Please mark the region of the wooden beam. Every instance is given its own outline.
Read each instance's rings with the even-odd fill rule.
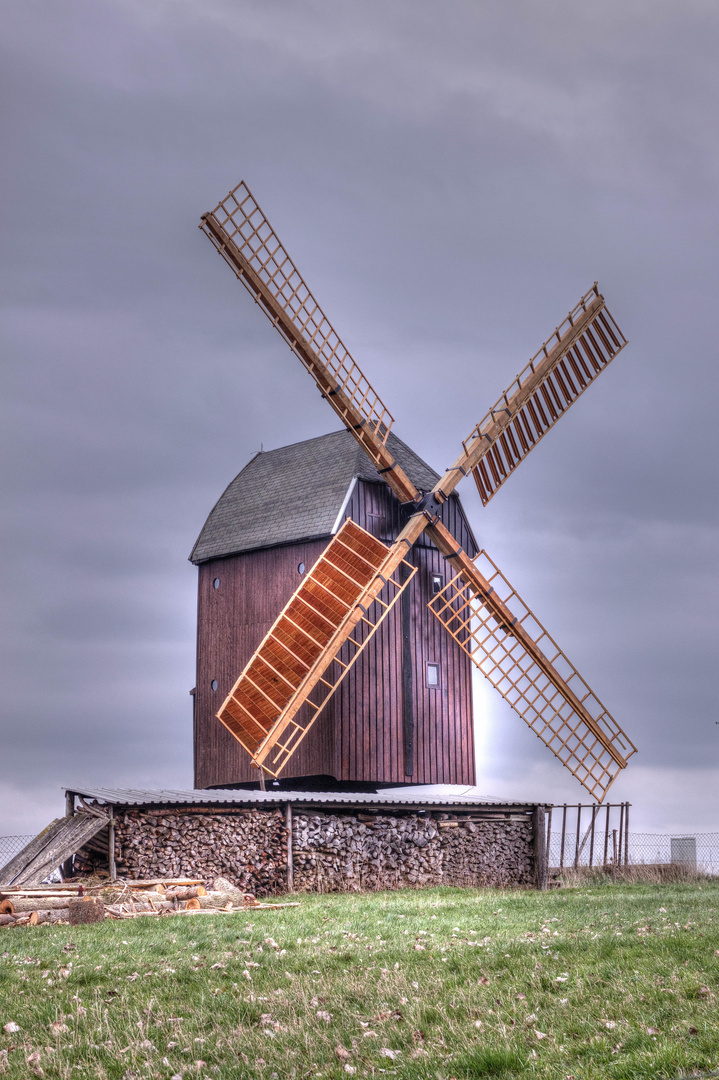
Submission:
[[[547,890],[547,852],[545,840],[545,808],[541,805],[537,805],[532,815],[533,827],[534,878],[536,889]]]
[[[402,648],[402,703],[404,754],[404,776],[412,776],[414,772],[414,727],[415,729],[413,690],[413,666],[411,633],[412,629],[410,588],[406,588],[400,601]],[[402,570],[406,577],[406,570],[403,565]]]
[[[111,882],[116,879],[115,840],[115,831],[114,808],[110,805],[109,810],[108,841],[108,869]]]
[[[285,807],[285,821],[287,832],[287,888],[290,893],[294,890],[293,850],[293,818],[292,805],[288,802]]]
[[[75,812],[75,793],[68,790],[65,794],[65,813],[66,817],[72,817]],[[72,877],[73,871],[73,858],[71,855],[60,868],[61,878],[66,879]]]

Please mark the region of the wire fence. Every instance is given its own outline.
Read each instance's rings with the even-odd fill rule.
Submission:
[[[34,837],[32,834],[27,836],[0,836],[0,869],[4,866],[28,844]]]
[[[590,860],[590,848],[586,843],[575,863],[576,843],[576,833],[568,830],[565,835],[565,853],[562,861],[561,836],[551,836],[548,854],[548,865],[555,868],[560,867],[616,865],[657,865],[680,864],[710,875],[719,875],[719,833],[697,833],[691,836],[672,836],[668,834],[629,833],[626,853],[622,850],[621,862],[614,854],[611,838],[606,863],[603,857],[603,834]]]
[[[546,821],[547,865],[552,868],[619,866],[650,866],[679,865],[691,871],[719,876],[719,832],[677,835],[632,832],[629,828],[629,803],[624,804],[556,805],[548,811]]]

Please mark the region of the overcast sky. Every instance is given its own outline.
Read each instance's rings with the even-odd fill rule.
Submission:
[[[719,11],[714,0],[562,2],[259,0],[9,0],[2,39],[3,338],[2,737],[0,744],[0,834],[30,833],[62,811],[61,785],[192,786],[190,689],[194,684],[196,571],[186,558],[215,499],[252,454],[337,429],[335,415],[197,227],[200,217],[244,177],[352,353],[396,417],[395,431],[441,472],[456,456],[464,436],[596,278],[630,344],[483,511],[468,481],[460,490],[478,538],[641,749],[611,792],[633,803],[633,828],[719,831],[719,712],[716,701],[719,534],[717,519],[717,239]],[[572,803],[589,798],[487,684],[478,693],[478,781],[487,794]]]

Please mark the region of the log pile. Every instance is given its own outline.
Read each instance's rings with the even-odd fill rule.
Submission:
[[[211,880],[221,875],[238,888],[258,896],[268,896],[285,888],[287,877],[286,832],[283,814],[279,810],[267,811],[240,810],[231,814],[126,811],[115,818],[115,855],[118,875],[128,879],[166,875],[179,876],[184,874]]]
[[[438,830],[433,822],[417,815],[399,816],[377,816],[367,823],[351,815],[338,815],[304,812],[293,815],[293,852],[295,889],[310,891],[352,891],[436,885],[442,881],[442,863]]]
[[[61,923],[79,924],[102,921],[106,918],[123,919],[150,916],[189,914],[213,914],[291,906],[298,904],[260,904],[254,896],[236,888],[226,879],[218,878],[210,890],[197,882],[177,882],[145,881],[136,884],[118,881],[93,887],[94,894],[85,891],[82,883],[65,884],[43,889],[28,889],[16,888],[1,892],[3,906],[0,915],[0,927],[34,926]]]
[[[500,887],[533,883],[534,868],[532,841],[532,823],[528,820],[465,819],[438,821],[442,854],[442,880],[444,884],[458,886],[496,886]]]
[[[391,813],[367,812],[357,808],[331,812],[306,808],[294,810],[292,834],[293,888],[302,891],[362,891],[447,884],[457,886],[506,886],[532,884],[534,871],[532,824],[530,815],[470,811],[427,814],[405,811]],[[132,886],[134,911],[176,911],[189,905],[200,910],[225,910],[238,904],[231,891],[264,898],[286,890],[288,879],[288,835],[281,809],[246,809],[220,810],[183,808],[121,811],[114,816],[116,875]],[[149,900],[136,895],[144,879],[175,879],[167,895]],[[50,921],[50,912],[67,906],[64,898],[48,897],[40,918]],[[18,898],[17,917],[41,908],[32,897]],[[211,897],[203,896],[202,884],[224,879]],[[107,870],[97,869],[97,876],[107,876]],[[103,897],[107,906],[113,898]]]

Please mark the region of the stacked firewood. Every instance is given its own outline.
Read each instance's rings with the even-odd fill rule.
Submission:
[[[532,840],[532,825],[530,820],[448,819],[438,821],[442,854],[443,884],[462,886],[506,886],[532,883],[534,870]]]
[[[352,815],[336,815],[304,812],[294,814],[293,833],[294,882],[297,889],[312,891],[352,891],[434,885],[441,882],[442,870],[438,830],[432,821],[416,815],[399,817],[378,815],[363,821]]]
[[[529,885],[533,879],[532,825],[530,816],[437,811],[431,816],[408,811],[385,814],[358,811],[342,812],[296,809],[293,815],[293,888],[310,891],[353,891],[436,885]],[[127,880],[166,876],[195,878],[209,883],[221,874],[231,886],[261,897],[284,891],[289,878],[286,821],[280,809],[188,810],[134,810],[115,814],[115,851],[117,875]]]
[[[283,814],[279,811],[240,811],[231,814],[127,811],[115,819],[115,856],[118,875],[128,879],[167,875],[178,877],[184,875],[210,880],[221,875],[238,888],[259,896],[270,895],[286,887],[287,876],[286,831]]]

